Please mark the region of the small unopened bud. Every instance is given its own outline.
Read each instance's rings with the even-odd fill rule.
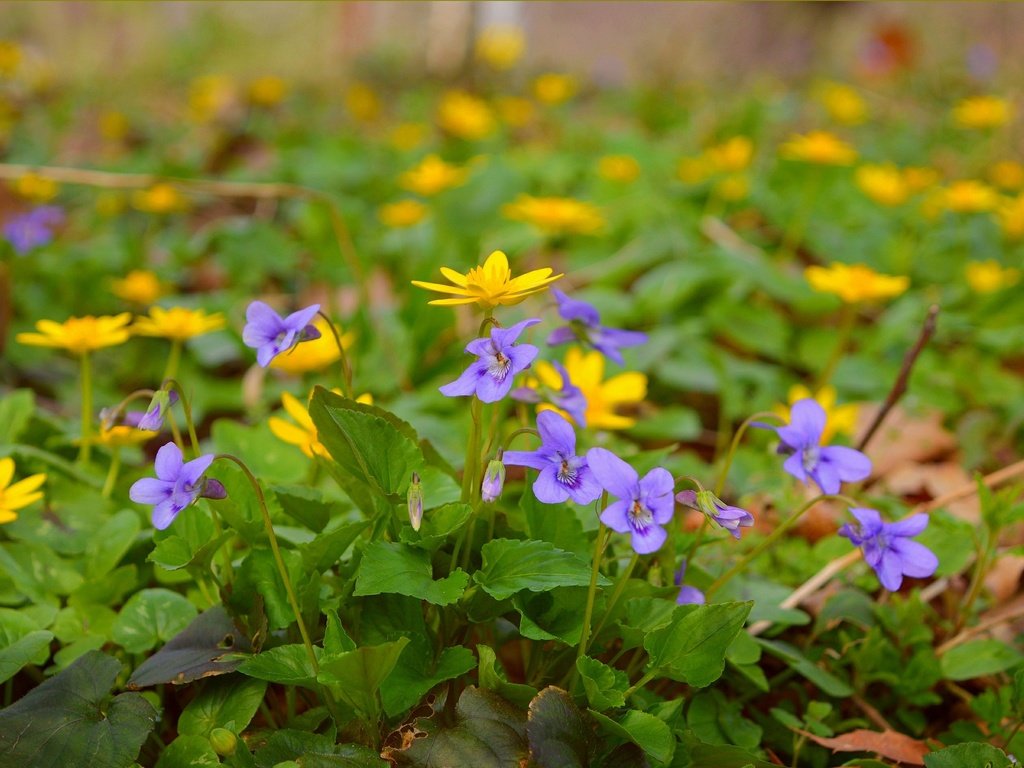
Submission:
[[[418,473],[412,472],[412,479],[407,492],[407,497],[408,513],[411,524],[414,530],[419,531],[422,522],[423,514],[423,492]]]
[[[227,493],[225,488],[221,482],[212,478],[205,478],[202,491],[200,497],[216,500],[220,500],[227,497]]]
[[[489,503],[495,501],[501,494],[506,474],[506,469],[500,458],[495,458],[488,463],[481,486],[481,497],[483,501]]]
[[[231,731],[221,727],[216,727],[210,732],[209,741],[214,751],[220,756],[225,757],[229,757],[233,755],[237,748],[237,736]]]
[[[159,389],[154,395],[146,412],[137,424],[137,429],[151,431],[159,431],[162,427],[167,411],[178,399],[176,390]]]

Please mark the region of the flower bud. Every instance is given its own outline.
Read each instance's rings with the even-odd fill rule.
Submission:
[[[483,501],[489,503],[495,501],[501,494],[506,474],[506,469],[500,458],[495,458],[488,463],[481,486],[481,497]]]
[[[407,497],[408,513],[411,524],[414,530],[419,531],[422,522],[423,514],[423,494],[422,487],[418,473],[412,472],[412,479],[407,492]]]
[[[141,430],[158,431],[162,428],[164,418],[168,409],[177,401],[178,397],[175,390],[160,389],[155,393],[145,414],[137,423],[137,428]]]
[[[233,755],[237,748],[237,736],[231,731],[221,727],[216,727],[210,732],[209,741],[214,751],[220,756],[225,757],[229,757]]]
[[[200,495],[201,497],[216,500],[220,500],[227,497],[227,493],[225,488],[221,482],[213,478],[204,478],[203,489]]]

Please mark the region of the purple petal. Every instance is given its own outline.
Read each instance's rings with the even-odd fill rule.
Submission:
[[[832,466],[840,479],[845,482],[855,482],[865,479],[870,475],[872,468],[871,461],[862,453],[852,448],[841,446],[829,446],[821,449],[820,462]]]
[[[587,463],[598,483],[613,496],[631,501],[639,497],[639,476],[631,466],[608,450],[603,448],[591,448],[586,455]]]
[[[695,587],[684,584],[681,588],[676,600],[677,604],[683,605],[688,604],[703,605],[707,602],[704,593]]]
[[[570,488],[569,493],[574,502],[581,505],[586,505],[594,502],[601,496],[602,488],[593,475],[588,466],[584,465],[578,471],[577,484],[575,488]]]
[[[499,401],[506,396],[511,389],[513,381],[513,377],[511,374],[507,375],[500,381],[495,380],[492,375],[484,374],[479,378],[476,388],[476,395],[483,403],[491,403]]]
[[[520,402],[533,403],[541,403],[541,397],[537,391],[528,387],[516,387],[510,394],[512,398]]]
[[[457,380],[439,388],[440,392],[448,397],[469,396],[475,393],[479,382],[486,374],[486,364],[479,360],[472,363],[460,376]]]
[[[530,318],[519,322],[507,328],[498,328],[496,327],[491,330],[491,338],[497,348],[503,348],[512,344],[516,341],[525,328],[541,323],[540,319]]]
[[[531,468],[537,470],[541,470],[548,466],[552,463],[538,451],[505,451],[502,455],[502,460],[505,465],[510,466],[522,466]]]
[[[544,447],[549,450],[561,453],[566,456],[575,456],[576,436],[571,424],[562,416],[555,411],[544,411],[537,415],[536,422]]]
[[[696,496],[696,491],[692,490],[685,490],[676,494],[675,499],[679,504],[697,509]]]
[[[320,308],[320,304],[315,304],[310,306],[296,311],[284,318],[283,323],[287,328],[296,332],[300,332],[313,320]]]
[[[248,306],[246,312],[247,323],[243,329],[243,342],[249,347],[257,347],[275,338],[282,328],[282,320],[270,306],[261,301],[253,301]]]
[[[798,452],[793,454],[787,458],[783,465],[784,470],[792,476],[803,483],[807,483],[807,474],[803,464],[803,460],[802,453]]]
[[[151,505],[156,505],[167,499],[172,491],[174,484],[154,478],[142,478],[134,483],[129,490],[129,498],[136,503]]]
[[[152,523],[155,529],[163,530],[170,526],[181,509],[176,508],[171,500],[167,500],[154,507],[151,517]]]
[[[654,521],[662,525],[671,520],[674,514],[674,480],[671,474],[665,469],[660,467],[651,470],[639,482],[641,503],[652,512]]]
[[[565,502],[570,496],[569,489],[557,480],[558,467],[549,463],[540,473],[533,486],[534,494],[538,501],[547,504],[555,504]]]
[[[557,301],[559,314],[563,319],[571,321],[577,320],[589,326],[596,326],[599,322],[600,318],[598,310],[592,305],[581,300],[571,298],[561,290],[552,288],[551,290]]]
[[[183,466],[182,452],[174,442],[168,442],[158,450],[154,463],[155,472],[158,478],[165,481],[173,482],[178,478]]]
[[[841,487],[840,476],[834,465],[824,461],[820,461],[809,473],[812,478],[819,486],[823,493],[828,494],[834,494],[838,493]]]
[[[874,536],[882,530],[883,524],[881,517],[878,511],[870,508],[850,508],[850,512],[861,524],[861,531],[864,538],[868,538]]]
[[[786,444],[794,448],[818,445],[826,423],[826,415],[824,410],[814,399],[806,398],[795,403],[790,409],[790,424],[776,429],[779,438]]]
[[[880,563],[874,568],[883,587],[890,591],[896,592],[901,586],[903,577],[902,562],[898,554],[892,551],[885,551],[882,556]]]
[[[533,345],[524,343],[505,348],[505,353],[512,363],[506,378],[510,383],[513,376],[528,368],[532,363],[539,353],[539,349]]]
[[[907,537],[915,536],[921,533],[927,528],[929,521],[929,516],[923,512],[910,516],[905,519],[893,523],[888,526],[888,532],[896,536]]]
[[[891,549],[900,559],[902,572],[904,575],[917,578],[925,578],[933,575],[938,567],[938,560],[936,556],[931,550],[921,543],[904,538],[898,538],[890,543]]]
[[[667,538],[667,532],[662,528],[656,525],[652,525],[641,531],[634,530],[632,534],[632,547],[637,554],[647,554],[655,552],[663,545]]]
[[[549,335],[546,342],[550,346],[556,346],[562,344],[568,343],[576,339],[576,334],[572,328],[568,326],[562,326],[553,330]]]
[[[488,337],[473,339],[465,348],[465,352],[478,356],[490,355],[494,354],[494,346],[492,340]]]
[[[181,471],[180,477],[184,478],[187,485],[194,486],[198,485],[199,480],[215,458],[214,454],[205,454],[185,464]]]
[[[614,531],[621,533],[629,533],[634,530],[628,518],[628,512],[632,503],[630,500],[621,500],[609,504],[600,516],[600,521]]]
[[[266,368],[278,353],[280,350],[274,343],[265,343],[257,348],[257,362],[260,367]]]

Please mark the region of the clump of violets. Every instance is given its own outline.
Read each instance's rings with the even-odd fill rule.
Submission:
[[[542,443],[540,448],[534,451],[504,451],[503,458],[505,465],[530,467],[540,472],[533,485],[534,496],[543,503],[556,504],[571,499],[576,503],[584,505],[592,503],[601,495],[602,489],[587,463],[587,458],[576,454],[576,435],[570,423],[555,411],[542,411],[537,418],[537,427]]]
[[[713,493],[703,489],[698,491],[688,490],[677,493],[674,499],[680,504],[700,511],[738,540],[741,535],[740,528],[753,526],[754,522],[753,515],[744,509],[726,504]]]
[[[65,214],[61,208],[54,206],[41,206],[11,218],[3,225],[3,235],[11,244],[17,254],[24,255],[34,249],[49,244],[53,239],[56,229],[65,221]]]
[[[673,477],[665,468],[654,468],[641,479],[630,465],[605,448],[591,448],[587,454],[587,462],[600,487],[619,500],[608,505],[600,516],[601,522],[616,532],[631,535],[631,544],[636,554],[650,554],[660,549],[667,539],[667,533],[663,526],[670,522],[674,514]]]
[[[894,523],[883,522],[878,511],[870,508],[851,508],[850,512],[858,520],[859,525],[844,524],[839,531],[839,535],[849,539],[854,545],[861,548],[866,562],[874,569],[883,587],[891,592],[901,588],[903,577],[925,578],[934,574],[938,566],[938,559],[932,551],[922,544],[911,539],[927,527],[929,519],[927,514],[919,513]]]
[[[154,462],[156,478],[144,478],[134,482],[129,491],[129,497],[134,502],[153,506],[152,523],[159,531],[168,528],[179,513],[202,497],[218,499],[226,496],[224,486],[218,480],[205,478],[204,475],[216,456],[207,454],[185,463],[180,449],[171,441],[160,448]]]
[[[790,424],[774,428],[781,442],[778,452],[789,455],[784,464],[784,469],[795,478],[805,483],[812,478],[825,494],[837,494],[842,482],[856,482],[868,477],[873,469],[870,460],[861,452],[849,447],[821,445],[821,438],[826,426],[826,413],[819,403],[809,397],[795,402],[790,411]]]
[[[282,317],[275,312],[270,306],[261,301],[253,301],[248,307],[246,313],[247,322],[243,330],[243,343],[257,351],[257,362],[262,367],[267,367],[277,355],[289,351],[301,342],[320,338],[320,331],[311,323],[319,310],[319,304],[315,304]]]
[[[540,323],[539,319],[527,319],[507,328],[493,327],[489,337],[475,339],[466,346],[465,351],[478,357],[456,381],[440,387],[442,394],[451,397],[476,395],[481,402],[490,403],[499,401],[509,393],[516,375],[529,367],[538,354],[537,347],[526,343],[520,344],[515,343],[525,328]]]
[[[528,386],[518,387],[510,393],[512,398],[527,403],[538,403],[545,402],[567,413],[579,427],[586,427],[586,420],[587,400],[580,388],[572,383],[567,370],[557,360],[550,363],[558,375],[561,381],[557,389],[552,386],[548,386],[548,382],[543,380],[538,381],[535,386]]]
[[[571,324],[557,328],[548,336],[547,343],[553,346],[575,341],[593,348],[620,365],[624,363],[620,349],[637,346],[647,341],[647,335],[641,332],[623,330],[606,327],[600,324],[600,314],[594,306],[586,302],[572,298],[558,289],[551,290],[557,301],[559,315]]]

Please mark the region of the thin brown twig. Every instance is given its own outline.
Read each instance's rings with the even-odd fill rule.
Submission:
[[[936,650],[936,655],[940,656],[955,647],[960,645],[978,635],[986,632],[1001,624],[1011,621],[1024,615],[1024,601],[1020,601],[1018,605],[1014,606],[1008,610],[999,611],[990,618],[972,627],[968,627],[941,645]]]

